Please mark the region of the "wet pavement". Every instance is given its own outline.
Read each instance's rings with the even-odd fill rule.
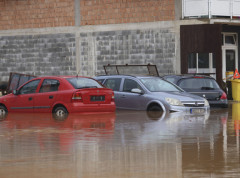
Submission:
[[[194,116],[178,113],[154,115],[143,111],[119,111],[109,114],[70,114],[66,120],[56,120],[49,114],[8,114],[7,118],[1,120],[0,125],[0,178],[76,178],[152,178],[211,177],[235,178],[240,177],[240,145],[239,140],[240,118],[240,103],[234,103],[229,105],[229,109],[213,108],[208,115],[202,115]]]

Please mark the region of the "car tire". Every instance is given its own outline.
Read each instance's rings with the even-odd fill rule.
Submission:
[[[1,105],[0,108],[0,120],[4,120],[6,117],[8,113],[7,108],[6,107]]]
[[[68,112],[66,108],[62,106],[60,106],[56,107],[53,111],[53,113],[54,119],[59,120],[65,120],[68,116]]]
[[[155,119],[153,120],[160,119],[163,115],[163,110],[160,106],[156,105],[152,105],[154,106],[150,106],[147,111],[147,114],[150,119]]]
[[[152,105],[154,106],[150,106],[148,109],[148,111],[163,111],[163,109],[158,105]]]

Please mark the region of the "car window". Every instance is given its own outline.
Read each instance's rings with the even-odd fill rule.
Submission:
[[[180,81],[179,86],[180,87],[184,89],[200,89],[204,90],[219,89],[219,87],[216,81],[212,79],[204,78],[187,78],[189,79],[184,79]]]
[[[104,83],[102,82],[106,79],[97,79],[97,81],[98,81],[102,84]]]
[[[141,90],[142,90],[141,86],[135,81],[131,79],[126,79],[124,80],[123,91],[126,92],[131,92],[132,89],[137,88]]]
[[[164,79],[168,81],[176,84],[177,79],[173,77],[164,77]]]
[[[74,78],[67,78],[67,80],[75,89],[90,88],[103,88],[103,86],[97,82],[97,81],[90,78],[86,78],[76,77]]]
[[[19,94],[26,94],[35,93],[37,88],[40,81],[41,80],[36,80],[32,81],[26,84],[22,87],[21,88],[19,91]]]
[[[110,78],[112,79],[107,79],[104,83],[104,85],[108,88],[112,89],[114,91],[119,91],[121,82],[121,78]]]
[[[176,92],[183,91],[180,88],[167,81],[161,79],[156,77],[152,78],[142,78],[140,79],[141,81],[146,87],[149,91],[154,92],[163,92],[167,91],[172,92],[174,92],[178,91]]]
[[[49,92],[58,91],[59,84],[60,84],[58,80],[50,79],[45,79],[42,84],[39,92],[43,93],[44,92]]]

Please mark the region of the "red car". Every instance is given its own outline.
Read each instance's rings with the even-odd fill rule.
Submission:
[[[68,113],[81,112],[114,112],[115,110],[114,94],[112,90],[104,87],[95,80],[91,78],[74,76],[50,76],[46,77],[41,77],[35,78],[22,85],[18,89],[13,91],[13,93],[0,97],[0,115],[3,115],[8,112],[51,112],[59,116],[63,116]]]

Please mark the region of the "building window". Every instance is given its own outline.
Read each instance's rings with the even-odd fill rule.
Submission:
[[[237,46],[237,34],[233,33],[223,33],[223,39],[222,37],[223,41],[223,45],[226,46],[232,45]]]
[[[216,73],[216,63],[215,58],[213,53],[192,53],[188,55],[188,73],[204,73],[208,74],[210,73],[213,75],[211,76],[215,77],[215,75],[211,73]]]

